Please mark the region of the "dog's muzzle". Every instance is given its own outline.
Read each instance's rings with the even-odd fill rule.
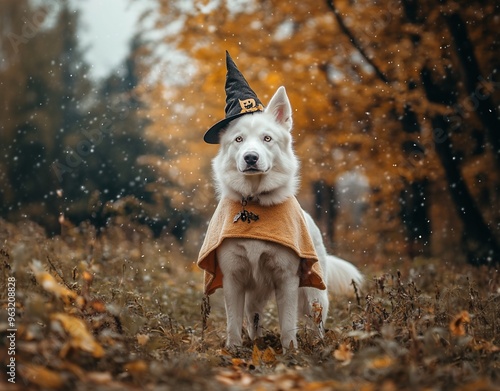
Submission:
[[[267,172],[268,168],[264,163],[264,161],[260,157],[258,152],[252,151],[247,151],[243,156],[242,166],[245,167],[240,167],[240,171],[246,174],[261,174]]]
[[[244,155],[244,160],[247,164],[247,166],[255,166],[259,159],[259,155],[255,152],[250,152]]]

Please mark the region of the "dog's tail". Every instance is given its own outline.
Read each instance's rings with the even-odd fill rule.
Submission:
[[[358,290],[363,283],[364,279],[362,275],[354,265],[342,259],[332,255],[327,255],[327,270],[325,271],[326,275],[328,288],[332,293],[339,294],[354,294],[354,288],[352,284],[353,280]]]

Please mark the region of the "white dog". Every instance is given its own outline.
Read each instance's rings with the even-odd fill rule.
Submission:
[[[297,347],[296,333],[298,316],[317,317],[320,313],[319,334],[323,334],[323,326],[326,320],[329,302],[327,290],[308,287],[299,287],[302,269],[300,256],[288,247],[272,241],[249,238],[227,237],[214,249],[221,272],[227,318],[227,346],[241,345],[243,320],[246,315],[248,335],[253,339],[259,336],[262,329],[259,325],[265,304],[274,292],[278,309],[282,346],[286,349],[292,346]],[[267,108],[261,112],[244,115],[232,121],[220,134],[220,148],[212,164],[219,198],[242,204],[242,213],[235,215],[234,224],[244,226],[256,225],[257,217],[253,217],[251,204],[272,208],[295,196],[299,181],[298,173],[299,163],[292,149],[292,109],[284,87],[280,87],[272,98]],[[349,292],[352,281],[361,286],[363,279],[359,271],[350,263],[327,254],[320,231],[308,213],[301,210],[323,274],[323,283],[333,292]]]

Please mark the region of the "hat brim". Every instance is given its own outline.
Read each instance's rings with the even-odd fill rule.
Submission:
[[[232,121],[246,114],[253,114],[250,112],[245,112],[243,113],[239,113],[232,116],[226,118],[218,122],[209,129],[205,134],[203,138],[206,143],[211,144],[220,144],[220,132],[224,130],[228,125]]]

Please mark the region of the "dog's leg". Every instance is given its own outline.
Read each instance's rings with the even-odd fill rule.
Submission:
[[[225,305],[227,321],[227,335],[226,346],[230,347],[242,345],[242,338],[241,331],[242,333],[245,294],[244,290],[240,282],[229,276],[224,275],[223,280]]]
[[[294,349],[298,347],[296,336],[297,328],[297,317],[298,295],[299,277],[296,275],[290,275],[283,278],[276,288],[276,297],[281,333],[281,339],[282,345],[285,350],[289,349],[292,345]]]
[[[226,344],[228,347],[233,346],[238,346],[242,344],[242,335],[243,319],[245,299],[245,292],[247,289],[247,285],[251,277],[249,265],[244,247],[238,244],[235,240],[228,239],[223,241],[217,250],[217,256],[221,270],[223,274],[223,289],[227,320],[227,339]]]

